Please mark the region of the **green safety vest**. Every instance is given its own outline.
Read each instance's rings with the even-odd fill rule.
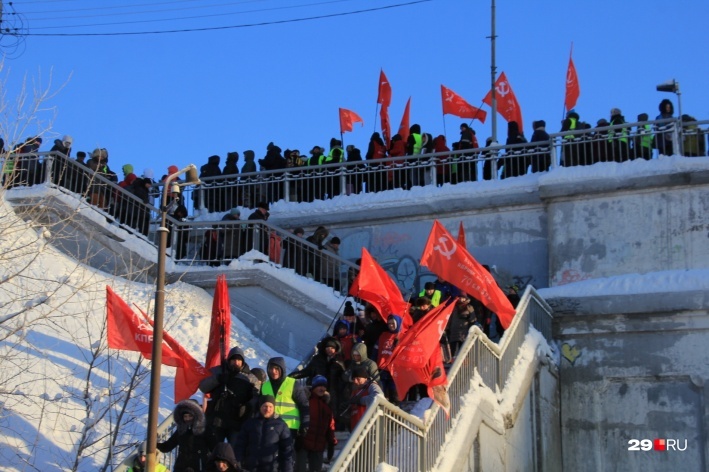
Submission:
[[[344,161],[344,151],[339,147],[335,147],[330,150],[327,156],[323,155],[320,158],[320,164],[329,164],[334,163],[334,160],[333,153],[335,149],[340,149],[341,153],[341,160],[340,162]]]
[[[645,148],[652,148],[653,137],[654,137],[651,131],[652,131],[652,126],[648,124],[647,124],[643,126],[644,130],[648,131],[648,133],[641,136],[641,146]]]
[[[568,131],[576,130],[577,124],[577,120],[572,117],[567,118],[572,122]],[[568,140],[572,140],[576,137],[573,135],[568,135],[564,136],[564,139]]]
[[[297,380],[290,377],[286,377],[280,387],[277,393],[274,394],[272,385],[270,380],[264,383],[261,390],[261,395],[270,395],[274,396],[276,400],[275,409],[275,413],[279,415],[282,420],[287,424],[289,429],[297,430],[300,426],[300,416],[298,408],[293,399],[293,391]]]
[[[627,143],[628,141],[628,135],[627,128],[622,128],[620,133],[620,137],[618,140],[622,142]],[[609,130],[608,138],[608,142],[610,143],[614,140],[613,138],[617,130]]]
[[[410,135],[414,137],[413,155],[418,154],[421,152],[422,146],[422,137],[419,133],[413,133]]]
[[[442,294],[440,290],[434,290],[433,294],[431,297],[431,303],[432,307],[437,307],[440,303],[441,298]],[[427,296],[426,295],[426,293],[425,289],[419,293],[419,297]]]
[[[4,169],[4,173],[7,174],[11,174],[14,172],[15,162],[14,158],[12,156],[8,156],[5,160]]]

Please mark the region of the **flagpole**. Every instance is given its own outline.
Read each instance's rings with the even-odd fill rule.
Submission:
[[[377,119],[377,115],[379,112],[379,108],[380,104],[378,102],[375,108],[375,116],[373,121],[374,123],[373,129],[373,133],[376,132]]]
[[[495,0],[491,0],[491,37],[490,35],[491,43],[491,97],[492,119],[492,136],[493,142],[497,142],[497,122],[496,118],[497,110],[496,92],[495,85],[496,78],[495,45],[496,38],[495,19]]]

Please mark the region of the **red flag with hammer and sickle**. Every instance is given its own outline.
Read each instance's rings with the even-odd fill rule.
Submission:
[[[509,82],[504,72],[502,72],[496,81],[494,87],[495,87],[497,106],[497,112],[508,122],[515,121],[518,123],[520,132],[523,132],[523,125],[521,109]],[[483,100],[488,106],[492,106],[492,93],[490,90]]]

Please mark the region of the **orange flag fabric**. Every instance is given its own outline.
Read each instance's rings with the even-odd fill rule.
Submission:
[[[500,115],[508,122],[515,121],[518,123],[520,132],[523,132],[523,125],[521,109],[509,82],[504,72],[502,72],[494,84],[496,92],[497,110]],[[492,93],[490,90],[483,100],[488,106],[492,106]]]
[[[462,118],[477,119],[482,123],[485,123],[487,114],[484,110],[475,107],[471,105],[460,96],[443,85],[441,85],[441,90],[443,114],[451,114]]]
[[[402,118],[399,129],[398,134],[401,135],[403,141],[406,142],[408,138],[409,134],[410,122],[410,111],[411,97],[409,97]]]
[[[427,267],[434,273],[477,299],[496,314],[505,330],[509,325],[515,314],[515,310],[492,276],[465,248],[460,246],[438,220],[435,221],[422,255],[420,264]]]
[[[205,366],[208,370],[213,367],[220,366],[228,353],[230,345],[231,321],[231,315],[229,295],[225,275],[218,276],[214,294],[208,346],[205,362]]]
[[[391,124],[387,107],[382,106],[380,110],[380,116],[382,132],[382,136],[387,148],[391,145]]]
[[[568,111],[574,108],[580,95],[580,87],[578,77],[572,57],[570,54],[566,78],[565,105],[566,110]]]
[[[393,279],[389,275],[376,261],[366,249],[362,248],[360,271],[353,282],[350,288],[349,294],[355,297],[360,298],[372,304],[377,310],[385,322],[390,313],[401,316],[403,329],[407,329],[413,322],[409,313],[409,304],[404,300],[400,290]]]
[[[358,122],[364,124],[363,119],[359,115],[352,111],[343,108],[339,108],[340,131],[341,133],[353,131],[353,124]]]
[[[380,73],[378,90],[378,94],[377,103],[382,105],[383,108],[388,108],[391,102],[392,95],[392,91],[391,86],[385,74],[381,68]]]

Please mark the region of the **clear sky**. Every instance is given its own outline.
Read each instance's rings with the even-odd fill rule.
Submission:
[[[419,123],[424,133],[446,134],[449,142],[457,141],[460,118],[441,114],[440,84],[446,85],[477,107],[490,86],[491,1],[453,0],[290,0],[233,1],[223,0],[102,0],[19,0],[4,6],[2,26],[25,34],[14,48],[15,38],[5,35],[0,43],[6,56],[2,74],[8,77],[3,92],[9,102],[17,95],[23,78],[58,92],[43,103],[52,109],[39,114],[53,134],[40,150],[49,150],[54,137],[69,133],[74,139],[74,151],[104,147],[109,150],[111,168],[119,174],[122,163],[133,163],[137,173],[150,166],[158,179],[170,164],[202,166],[212,154],[220,155],[223,166],[227,152],[253,149],[262,158],[269,142],[306,153],[315,145],[328,146],[331,137],[339,137],[338,107],[357,112],[366,122],[344,137],[346,144],[355,144],[365,152],[371,132],[380,130],[376,102],[379,71],[383,68],[392,85],[391,125],[396,132],[407,99],[412,96],[411,123]],[[532,136],[531,121],[544,118],[549,132],[558,131],[563,112],[564,85],[571,44],[582,91],[576,108],[582,119],[593,124],[618,106],[629,122],[645,111],[654,119],[660,99],[669,98],[676,104],[676,95],[656,92],[655,85],[675,77],[681,84],[683,112],[701,119],[709,118],[709,96],[706,92],[709,4],[706,0],[667,2],[638,0],[579,2],[564,0],[496,0],[497,70],[505,72],[522,108],[526,137]],[[474,123],[481,144],[490,133],[490,115],[485,125]],[[505,140],[507,123],[498,116],[498,139]],[[153,34],[116,34],[197,29],[207,30]],[[20,140],[39,131],[41,127],[21,131]]]

